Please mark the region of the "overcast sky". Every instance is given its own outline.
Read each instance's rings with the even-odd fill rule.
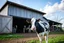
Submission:
[[[63,23],[63,28],[64,26],[64,0],[10,0],[8,1],[13,1],[13,2],[27,6],[34,9],[39,10],[46,13],[45,17],[51,20]],[[1,7],[6,1],[7,0],[0,0],[0,9]]]

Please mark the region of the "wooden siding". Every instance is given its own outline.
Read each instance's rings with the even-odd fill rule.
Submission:
[[[9,7],[8,11],[10,11],[8,13],[9,15],[21,17],[26,18],[30,18],[34,17],[37,18],[41,18],[41,20],[43,16],[44,15],[33,11],[31,11],[26,9],[20,8],[13,6],[9,5],[8,9]]]
[[[0,15],[2,15],[7,16],[8,14],[8,5],[6,6],[5,7],[0,13]]]
[[[12,17],[4,16],[0,16],[0,33],[11,33],[12,31]]]

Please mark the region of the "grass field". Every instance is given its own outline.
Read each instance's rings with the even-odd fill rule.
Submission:
[[[2,34],[4,35],[0,35],[0,40],[8,40],[12,39],[23,38],[23,36],[22,35],[14,34]]]
[[[27,43],[39,43],[39,41],[37,37],[36,38],[34,37],[28,38],[30,37],[27,38],[21,34],[1,34],[0,37],[0,43],[11,43],[9,42],[16,43],[24,43],[22,42]],[[64,33],[61,33],[55,32],[49,35],[49,39],[48,42],[51,43],[64,43]],[[42,42],[45,43],[44,39],[44,37]],[[30,34],[27,33],[26,35],[29,36]],[[29,35],[27,35],[27,34],[28,34]],[[13,40],[12,41],[12,39],[13,39]],[[15,41],[15,39],[16,39],[16,40]]]
[[[49,37],[49,38],[48,42],[51,43],[64,43],[64,33],[63,35],[59,34],[61,35],[54,37]],[[32,40],[28,42],[26,43],[39,43],[39,40]],[[44,43],[45,43],[44,39],[43,42]]]

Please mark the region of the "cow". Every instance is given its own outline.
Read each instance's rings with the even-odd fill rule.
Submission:
[[[44,20],[46,19],[43,20],[39,19],[37,20],[36,18],[32,18],[31,21],[31,30],[36,32],[37,35],[39,39],[40,43],[42,43],[42,36],[45,36],[45,39],[46,43],[48,43],[48,39],[49,29],[49,25],[48,21]]]

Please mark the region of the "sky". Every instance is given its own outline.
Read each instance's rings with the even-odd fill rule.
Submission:
[[[43,15],[48,19],[62,23],[62,27],[64,27],[64,0],[8,0],[22,5],[38,10],[46,13],[46,15]],[[0,0],[0,9],[1,7],[6,1],[7,0]]]

